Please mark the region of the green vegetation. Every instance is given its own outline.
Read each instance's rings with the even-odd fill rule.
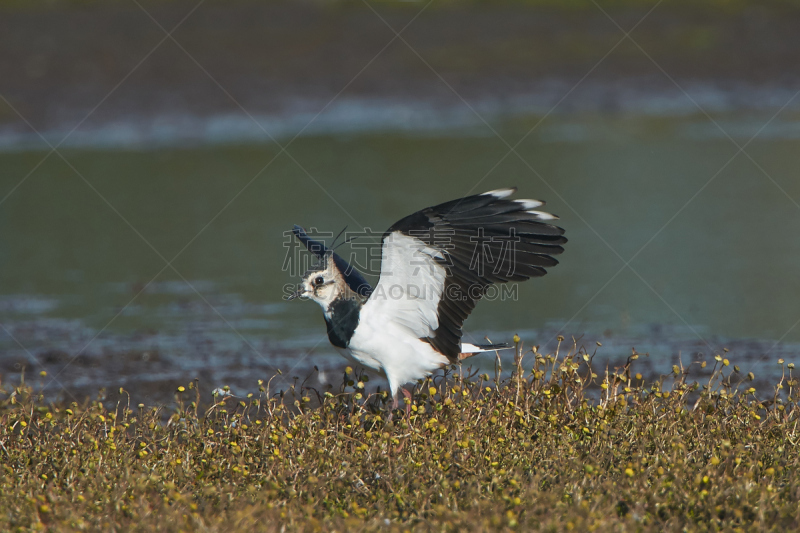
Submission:
[[[752,389],[753,375],[741,372],[719,354],[711,366],[696,362],[651,382],[636,373],[636,353],[618,370],[593,369],[591,355],[575,347],[552,354],[518,350],[517,364],[509,377],[460,376],[458,370],[417,385],[407,417],[397,412],[389,423],[385,394],[366,394],[367,377],[349,370],[340,391],[334,394],[295,387],[281,394],[259,381],[259,393],[242,399],[218,394],[207,408],[197,406],[204,397],[195,382],[179,388],[172,411],[121,402],[110,410],[99,402],[47,406],[26,383],[4,391],[0,403],[0,530],[122,529],[176,531],[380,530],[639,530],[790,530],[800,526],[800,460],[796,451],[798,414],[793,364],[783,365],[784,375],[773,391]]]

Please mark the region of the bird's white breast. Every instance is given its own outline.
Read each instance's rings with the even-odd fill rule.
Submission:
[[[433,349],[431,345],[415,336],[405,327],[386,320],[380,313],[375,313],[369,303],[362,308],[359,324],[348,346],[348,356],[360,364],[384,373],[389,381],[391,390],[395,391],[402,384],[425,377],[448,363],[447,358]]]

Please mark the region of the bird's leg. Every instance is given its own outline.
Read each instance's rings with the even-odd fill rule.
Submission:
[[[387,419],[387,423],[393,420],[394,416],[394,411],[399,408],[399,401],[397,393],[393,394],[392,399],[391,405]]]
[[[404,401],[406,417],[410,416],[411,411],[412,397],[411,393],[406,389],[401,387],[400,390],[405,399],[409,400],[405,403]]]
[[[409,416],[411,411],[412,396],[410,392],[404,388],[401,387],[398,392],[401,392],[403,397],[408,399],[408,402],[404,402],[405,406],[404,408],[407,416]],[[395,410],[400,408],[400,394],[395,394],[393,398],[392,407],[392,414]]]

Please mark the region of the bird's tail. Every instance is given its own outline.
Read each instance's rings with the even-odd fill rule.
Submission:
[[[471,354],[504,349],[509,349],[514,347],[511,344],[507,343],[479,344],[461,343],[461,353],[466,354]]]

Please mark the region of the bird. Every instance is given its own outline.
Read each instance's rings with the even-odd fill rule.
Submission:
[[[378,371],[387,378],[395,409],[399,404],[399,391],[408,394],[401,386],[427,377],[438,369],[460,362],[460,355],[510,348],[509,344],[474,344],[462,342],[464,321],[493,284],[523,281],[546,274],[546,269],[559,264],[553,256],[563,253],[564,230],[552,223],[559,217],[537,209],[545,202],[527,199],[511,199],[517,188],[504,188],[453,200],[420,210],[396,222],[382,234],[380,278],[373,288],[361,273],[323,243],[312,239],[300,225],[293,226],[294,236],[318,259],[302,276],[296,290],[287,296],[287,300],[298,298],[317,302],[322,308],[329,341],[344,357],[358,365]]]

